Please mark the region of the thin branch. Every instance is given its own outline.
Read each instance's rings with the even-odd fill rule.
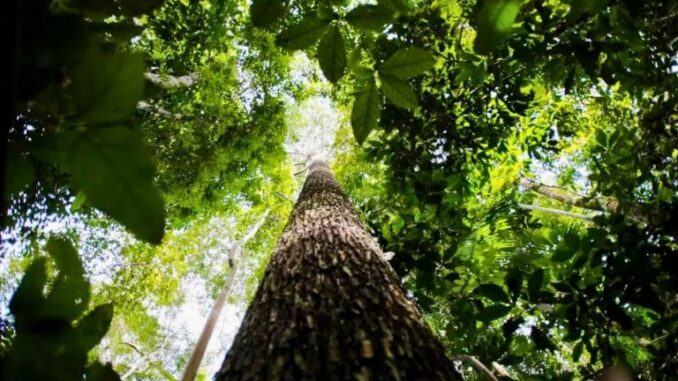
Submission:
[[[140,111],[147,112],[169,119],[180,120],[185,118],[183,114],[173,113],[157,105],[151,104],[145,101],[139,101],[137,104],[136,109]]]
[[[144,75],[147,80],[152,83],[158,86],[166,89],[170,89],[184,87],[189,87],[193,85],[197,82],[199,77],[197,73],[192,73],[180,76],[175,76],[163,74],[159,74],[147,72]]]
[[[570,212],[557,209],[549,208],[533,205],[523,204],[519,203],[518,206],[523,209],[535,211],[543,213],[550,214],[567,217],[575,218],[590,221],[592,221],[595,215],[587,215]],[[602,214],[602,212],[596,211],[598,212],[593,212],[598,214]]]
[[[292,203],[293,205],[295,202],[295,201],[283,193],[277,190],[276,195]]]
[[[467,355],[456,356],[456,359],[469,362],[473,365],[474,368],[484,375],[487,380],[494,381],[499,381],[486,366],[479,361],[476,357]]]

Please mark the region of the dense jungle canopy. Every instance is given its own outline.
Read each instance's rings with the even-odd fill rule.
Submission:
[[[224,359],[304,183],[308,155],[322,155],[419,310],[452,364],[468,380],[677,380],[678,364],[678,0],[11,0],[3,2],[0,23],[9,43],[3,71],[0,293],[0,378],[6,380],[179,380],[215,299],[228,279],[232,285],[196,379],[211,379]]]

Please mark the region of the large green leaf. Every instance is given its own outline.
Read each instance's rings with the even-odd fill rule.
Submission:
[[[351,123],[354,135],[358,143],[362,144],[370,133],[377,125],[381,100],[374,77],[371,75],[356,96],[353,105],[351,116]]]
[[[160,243],[164,233],[164,208],[160,194],[153,184],[154,166],[149,154],[139,136],[132,131],[122,127],[91,129],[81,134],[61,134],[54,138],[56,147],[63,147],[57,140],[61,139],[69,141],[66,155],[51,154],[48,156],[62,161],[72,175],[72,183],[87,196],[88,203],[104,212],[124,225],[140,239],[153,243]]]
[[[69,94],[72,98],[75,111],[75,117],[80,121],[86,123],[113,123],[128,119],[142,96],[144,84],[144,67],[141,55],[132,53],[122,53],[105,50],[101,46],[95,45],[87,50],[75,66],[70,74],[71,84]]]
[[[480,322],[488,323],[495,320],[500,318],[508,314],[511,310],[511,306],[498,304],[490,306],[484,308],[480,311],[474,316],[475,320],[482,321]]]
[[[299,23],[290,27],[277,35],[276,40],[277,44],[283,48],[291,51],[305,49],[311,46],[319,39],[323,36],[328,26],[328,21],[322,20],[315,16],[310,16],[305,18]]]
[[[59,271],[50,291],[46,298],[44,310],[42,312],[43,317],[56,318],[69,322],[74,320],[80,316],[85,310],[88,304],[90,296],[89,284],[85,278],[85,272],[76,250],[70,242],[64,239],[58,238],[51,238],[46,245],[46,250],[53,258]]]
[[[37,307],[42,304],[46,279],[46,258],[42,257],[35,260],[29,265],[25,272],[17,289],[10,300],[9,309],[15,318],[17,331],[23,330],[29,321],[30,317]]]
[[[97,307],[79,321],[76,330],[84,349],[89,350],[98,344],[108,330],[113,316],[113,305],[109,303]]]
[[[393,10],[381,5],[360,5],[350,11],[346,16],[346,20],[348,23],[356,28],[364,30],[381,31],[385,25],[391,22],[395,16]]]
[[[422,49],[415,47],[409,47],[397,51],[382,64],[379,68],[379,73],[395,76],[400,79],[407,79],[422,74],[431,68],[435,63],[435,58],[428,52]]]
[[[332,26],[327,32],[320,42],[317,53],[320,66],[325,76],[330,82],[335,83],[343,76],[347,65],[347,55],[343,37],[341,31],[338,26]]]
[[[543,285],[545,276],[545,270],[540,268],[535,270],[528,278],[528,293],[532,299],[537,296]]]
[[[474,293],[485,297],[493,301],[498,302],[502,302],[509,303],[510,301],[509,297],[502,287],[495,284],[483,284],[475,289]]]
[[[569,260],[576,254],[576,250],[572,250],[572,249],[562,245],[559,245],[556,249],[554,254],[552,255],[551,260],[555,262],[564,262]]]
[[[120,376],[113,369],[110,363],[105,365],[97,362],[87,367],[85,381],[121,381]]]
[[[418,105],[418,98],[416,93],[408,83],[394,76],[380,73],[381,86],[381,90],[386,97],[388,99],[397,106],[407,109],[415,109]]]
[[[522,1],[520,0],[485,0],[480,11],[477,16],[476,37],[474,43],[474,48],[477,53],[487,55],[504,41],[510,34],[515,20],[519,13]]]
[[[263,27],[270,25],[283,15],[285,11],[285,1],[281,0],[253,0],[250,9],[251,19],[254,26]]]

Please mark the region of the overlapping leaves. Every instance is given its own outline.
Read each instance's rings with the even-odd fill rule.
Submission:
[[[0,366],[4,380],[13,381],[34,381],[50,379],[68,381],[82,380],[103,381],[119,380],[119,376],[112,370],[110,364],[104,365],[97,362],[87,365],[88,352],[99,343],[108,330],[113,314],[113,306],[109,304],[101,305],[82,316],[88,307],[90,295],[90,286],[84,275],[84,271],[77,252],[69,242],[63,239],[53,238],[47,242],[46,250],[54,261],[57,271],[55,278],[48,285],[47,268],[47,258],[38,258],[29,266],[11,300],[10,311],[14,317],[16,335]]]

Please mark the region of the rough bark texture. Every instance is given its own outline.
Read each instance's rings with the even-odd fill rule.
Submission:
[[[442,347],[422,320],[416,306],[409,300],[394,271],[382,256],[382,252],[364,228],[357,214],[324,163],[317,161],[309,167],[309,173],[290,220],[280,239],[258,290],[232,346],[215,378],[220,380],[460,380],[450,361],[446,358]]]

